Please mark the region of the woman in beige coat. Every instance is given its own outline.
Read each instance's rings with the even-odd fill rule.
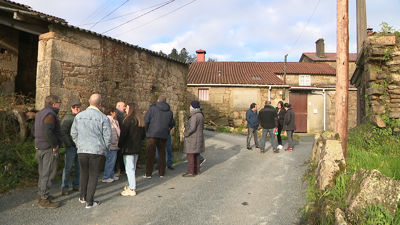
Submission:
[[[191,114],[188,119],[188,121],[185,127],[184,138],[185,136],[184,147],[183,152],[187,154],[187,157],[189,165],[187,173],[186,173],[181,176],[186,177],[194,177],[200,173],[200,153],[205,151],[205,145],[203,132],[204,126],[204,116],[201,110],[200,103],[197,101],[192,101],[190,107]]]

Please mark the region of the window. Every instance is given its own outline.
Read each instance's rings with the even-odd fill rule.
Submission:
[[[299,78],[299,85],[302,86],[311,86],[311,76],[309,75],[300,75]]]
[[[209,101],[209,89],[198,89],[198,93],[199,101]]]

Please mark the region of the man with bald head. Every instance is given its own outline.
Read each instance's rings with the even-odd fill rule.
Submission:
[[[101,105],[102,99],[99,94],[94,94],[90,97],[89,102],[90,106],[84,111],[75,116],[71,129],[71,136],[76,145],[77,149],[79,164],[81,172],[80,181],[80,185],[81,191],[79,201],[82,203],[86,203],[86,208],[93,208],[101,203],[98,201],[94,201],[94,196],[97,185],[98,176],[103,162],[104,164],[105,157],[110,148],[112,139],[112,131],[110,121],[99,109]]]

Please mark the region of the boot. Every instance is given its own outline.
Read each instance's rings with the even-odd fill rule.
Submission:
[[[41,199],[41,195],[38,195],[37,198],[37,203],[40,203]],[[48,198],[49,200],[53,200],[56,198],[52,195],[49,195]]]
[[[53,202],[48,198],[46,199],[42,199],[41,198],[39,207],[43,209],[50,209],[57,208],[61,205],[60,204],[59,202]]]

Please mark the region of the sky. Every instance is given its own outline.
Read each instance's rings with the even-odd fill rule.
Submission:
[[[267,62],[283,62],[287,53],[289,62],[298,62],[303,52],[316,52],[316,41],[320,38],[325,39],[325,52],[336,52],[336,44],[337,0],[331,0],[62,0],[13,0],[16,2],[30,6],[34,10],[65,19],[71,25],[83,28],[121,40],[125,42],[158,52],[162,51],[169,54],[174,47],[179,51],[184,47],[192,55],[199,49],[206,50],[206,61],[209,57],[220,61]],[[367,25],[379,32],[383,21],[396,30],[400,30],[400,0],[366,0],[367,8]],[[356,0],[349,0],[349,53],[356,53],[357,49],[356,24]]]

